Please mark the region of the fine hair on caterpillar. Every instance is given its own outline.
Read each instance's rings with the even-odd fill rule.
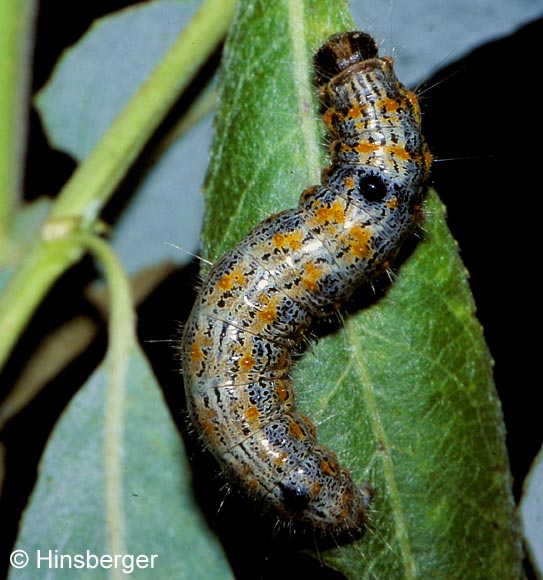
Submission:
[[[317,52],[314,59],[315,77],[329,139],[331,164],[322,171],[320,184],[305,188],[296,207],[266,218],[215,264],[202,285],[183,334],[182,349],[184,379],[189,417],[200,437],[235,486],[289,526],[290,522],[313,531],[354,534],[362,528],[372,493],[367,485],[356,485],[348,471],[341,466],[334,452],[319,444],[314,424],[296,410],[291,371],[298,352],[315,320],[331,317],[355,291],[387,272],[406,238],[413,232],[421,218],[421,208],[432,159],[420,130],[420,111],[416,97],[397,80],[390,57],[378,57],[376,44],[369,35],[357,31],[332,35]]]

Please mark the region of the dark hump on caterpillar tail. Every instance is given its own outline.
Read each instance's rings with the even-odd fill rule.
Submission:
[[[321,47],[314,56],[315,80],[316,85],[320,87],[325,84],[332,78],[353,64],[377,57],[378,49],[374,39],[369,35],[363,32],[355,31],[333,34]]]

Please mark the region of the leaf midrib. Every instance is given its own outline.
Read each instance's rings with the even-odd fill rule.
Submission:
[[[288,34],[292,49],[292,79],[296,94],[297,116],[300,124],[301,132],[294,127],[272,146],[268,148],[266,156],[260,159],[254,168],[251,181],[244,184],[243,190],[240,192],[236,209],[231,213],[230,218],[222,236],[222,240],[228,240],[234,227],[238,224],[237,218],[242,212],[254,184],[258,182],[262,169],[266,167],[276,151],[281,149],[284,144],[291,142],[293,136],[301,134],[302,138],[302,145],[301,149],[304,153],[304,161],[308,170],[307,175],[308,183],[317,183],[320,178],[320,119],[306,110],[307,104],[313,102],[316,96],[314,86],[308,73],[313,67],[308,55],[307,47],[306,21],[302,3],[297,0],[288,0],[289,23]],[[228,127],[231,123],[233,116],[229,116],[226,121],[225,132],[228,133]],[[240,89],[239,82],[235,90],[239,93]],[[225,142],[219,147],[224,148]]]
[[[387,489],[394,516],[393,520],[396,525],[396,534],[402,555],[402,560],[405,571],[405,579],[410,580],[416,578],[416,568],[409,539],[408,528],[403,509],[400,494],[394,473],[394,467],[390,451],[390,446],[385,429],[381,420],[374,392],[373,382],[360,345],[359,334],[356,330],[356,325],[345,325],[348,341],[351,347],[352,359],[357,369],[360,380],[368,418],[375,437],[382,445],[382,460],[384,476],[387,482]]]

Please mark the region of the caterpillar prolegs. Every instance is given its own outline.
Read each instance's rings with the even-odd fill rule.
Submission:
[[[335,454],[317,442],[315,425],[296,411],[290,374],[293,350],[298,346],[315,318],[330,316],[359,287],[386,270],[402,243],[416,225],[432,159],[421,133],[419,106],[416,97],[397,80],[390,57],[379,58],[375,40],[361,31],[335,34],[317,51],[314,60],[317,87],[325,109],[324,118],[331,140],[331,165],[322,172],[321,184],[302,191],[298,207],[273,215],[258,225],[216,264],[201,289],[185,329],[182,348],[185,387],[190,418],[204,442],[228,474],[251,497],[261,501],[284,520],[300,522],[312,528],[336,532],[357,530],[363,523],[369,500],[369,490],[355,485],[348,471],[339,464]]]

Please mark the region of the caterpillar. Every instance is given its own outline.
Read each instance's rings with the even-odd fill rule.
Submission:
[[[370,35],[355,31],[332,35],[314,56],[315,81],[324,110],[324,121],[330,137],[331,165],[323,170],[320,185],[308,187],[301,195],[298,207],[273,215],[256,226],[242,241],[215,264],[200,291],[184,331],[182,342],[183,371],[189,417],[202,439],[227,474],[243,491],[287,522],[296,522],[317,531],[353,532],[363,525],[370,500],[369,487],[355,485],[349,472],[339,464],[336,455],[318,442],[314,424],[296,410],[291,374],[294,353],[315,319],[332,315],[349,297],[353,291],[385,271],[421,216],[421,206],[432,158],[421,132],[421,115],[416,96],[396,79],[391,57],[379,58],[376,44]]]

